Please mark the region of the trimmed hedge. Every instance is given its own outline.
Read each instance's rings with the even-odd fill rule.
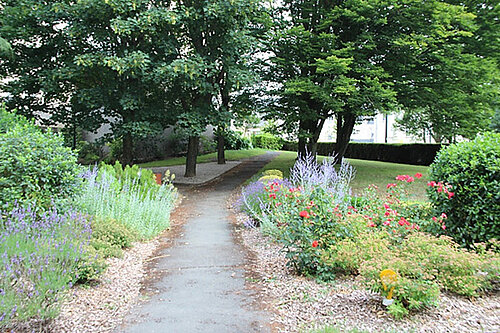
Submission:
[[[274,150],[278,150],[282,147],[283,143],[282,139],[278,137],[268,133],[262,133],[264,134],[260,134],[252,136],[251,141],[252,139],[252,144],[254,148],[258,148]]]
[[[417,165],[430,165],[433,161],[437,153],[441,148],[442,144],[390,144],[368,143],[350,143],[346,152],[345,157],[350,158],[366,160],[372,160],[397,163]],[[334,155],[336,143],[318,143],[318,155]],[[298,144],[293,142],[286,142],[283,146],[282,150],[293,151],[297,151]]]

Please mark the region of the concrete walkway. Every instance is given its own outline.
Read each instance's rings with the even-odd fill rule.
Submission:
[[[251,158],[225,174],[219,182],[201,187],[187,187],[180,190],[187,197],[178,209],[186,210],[187,218],[181,234],[174,241],[173,246],[164,249],[157,255],[159,259],[155,262],[155,268],[159,273],[159,277],[149,283],[151,288],[156,291],[147,302],[132,310],[124,325],[116,331],[121,332],[138,332],[142,333],[159,332],[270,332],[269,316],[255,307],[252,292],[245,289],[244,267],[245,261],[245,253],[242,247],[236,243],[232,234],[233,228],[229,219],[229,212],[226,206],[228,197],[235,188],[255,173],[277,154],[269,153]]]

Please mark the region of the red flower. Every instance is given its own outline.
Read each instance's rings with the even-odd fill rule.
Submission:
[[[386,187],[387,189],[398,186],[394,183],[388,183]]]
[[[410,223],[403,217],[401,217],[399,222],[398,222],[401,226],[406,225],[408,225],[409,227]]]
[[[276,194],[275,193],[271,193],[270,195],[269,193],[269,198],[276,199]]]
[[[441,216],[441,218],[446,219],[447,219],[447,215],[444,213],[442,213]]]
[[[310,216],[308,212],[304,210],[299,213],[300,217],[308,219],[309,217],[310,219]]]
[[[431,181],[427,183],[427,186],[433,187],[436,186],[436,182],[435,181]]]
[[[446,230],[446,226],[444,223],[442,226],[443,231],[444,230]]]
[[[454,195],[454,193],[452,192],[448,192],[448,199],[451,199]]]
[[[422,178],[423,174],[421,173],[416,173],[414,177],[418,179]]]
[[[318,240],[317,242],[316,240],[312,242],[312,247],[314,248],[318,247]]]

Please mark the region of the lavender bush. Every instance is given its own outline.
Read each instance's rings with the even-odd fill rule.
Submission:
[[[22,208],[18,206],[10,211],[4,211],[0,213],[0,263],[1,267],[0,276],[0,327],[6,327],[15,322],[23,321],[31,319],[44,319],[53,317],[57,312],[57,303],[62,291],[71,286],[71,282],[77,280],[77,266],[88,260],[86,250],[91,234],[90,224],[83,216],[75,213],[60,214],[54,210],[38,214],[30,208]]]
[[[85,180],[82,193],[76,199],[76,205],[88,214],[104,218],[112,218],[122,223],[138,234],[141,238],[146,239],[153,237],[170,226],[170,213],[174,206],[177,195],[175,188],[168,184],[161,186],[141,183],[135,179],[121,177],[119,185],[115,176],[107,173],[105,169],[99,171],[95,168],[88,170],[83,176]]]

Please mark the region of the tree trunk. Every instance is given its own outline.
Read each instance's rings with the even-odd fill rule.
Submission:
[[[132,133],[128,132],[124,134],[123,139],[123,148],[121,162],[123,166],[127,165],[131,165],[133,161],[133,142]]]
[[[337,155],[336,157],[337,163],[340,163],[346,152],[350,139],[355,124],[356,118],[355,114],[350,113],[346,113],[342,114],[337,114],[337,128],[336,151]]]
[[[323,118],[318,121],[314,123],[314,128],[310,128],[313,133],[312,137],[309,140],[309,151],[316,159],[317,155],[318,141],[323,127],[325,123],[326,120],[327,119]]]
[[[224,164],[226,163],[225,156],[225,142],[223,134],[222,136],[222,131],[220,128],[217,137],[217,156],[218,164]]]
[[[306,138],[303,137],[299,137],[298,144],[298,152],[297,150],[298,155],[297,157],[298,159],[306,156],[307,151],[306,142]]]
[[[189,138],[187,155],[186,160],[186,166],[185,173],[184,177],[192,177],[196,176],[196,167],[198,151],[199,143],[199,136],[190,136]]]

